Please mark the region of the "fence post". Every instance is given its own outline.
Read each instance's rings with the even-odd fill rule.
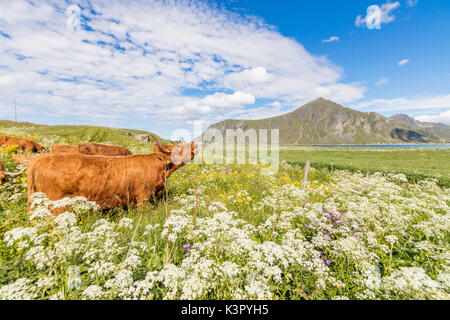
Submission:
[[[303,191],[306,187],[308,173],[310,166],[310,162],[308,159],[306,162],[304,176]]]

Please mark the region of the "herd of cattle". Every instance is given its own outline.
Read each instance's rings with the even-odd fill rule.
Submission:
[[[134,155],[125,147],[106,145],[94,143],[83,143],[76,146],[55,144],[50,147],[50,152],[46,153],[44,147],[30,139],[5,136],[0,136],[0,145],[17,145],[25,152],[39,152],[39,155],[13,155],[15,165],[23,164],[27,168],[17,173],[6,172],[0,160],[0,181],[22,174],[27,169],[27,177],[28,197],[35,192],[42,192],[51,200],[57,200],[67,197],[83,196],[89,200],[94,201],[103,209],[118,207],[127,207],[131,204],[142,205],[159,196],[164,189],[168,178],[174,171],[192,160],[198,152],[197,146],[194,142],[182,144],[165,145],[160,143],[156,137],[152,135],[155,142],[154,153]],[[63,212],[63,208],[52,211],[56,215]]]

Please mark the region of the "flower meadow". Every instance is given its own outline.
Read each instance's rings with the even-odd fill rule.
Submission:
[[[0,299],[335,299],[339,300],[380,299],[450,299],[450,190],[441,188],[431,178],[412,185],[403,174],[367,174],[311,168],[307,182],[303,186],[304,168],[282,162],[279,172],[272,176],[261,175],[261,166],[241,165],[202,165],[188,164],[170,177],[165,197],[144,207],[100,211],[97,205],[81,197],[51,201],[38,192],[32,196],[30,213],[26,209],[26,177],[17,177],[0,186]],[[65,212],[54,218],[49,211],[53,208],[65,208]],[[9,167],[8,155],[4,155],[4,160]]]

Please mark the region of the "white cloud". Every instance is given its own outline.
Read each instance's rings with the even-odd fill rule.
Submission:
[[[321,42],[328,43],[333,42],[337,42],[341,39],[337,36],[333,36],[328,39],[321,40],[323,41]]]
[[[286,113],[290,111],[291,107],[286,109],[282,104],[277,101],[264,106],[256,107],[250,109],[246,108],[244,109],[236,110],[229,114],[229,116],[221,116],[221,120],[228,119],[230,115],[234,118],[243,119],[255,120],[268,118],[278,116]]]
[[[383,112],[387,111],[390,112],[400,112],[413,111],[435,109],[450,109],[450,95],[441,95],[437,96],[424,96],[412,98],[381,99],[377,99],[358,103],[350,104],[352,108],[358,109],[366,111]]]
[[[66,26],[67,1],[59,0],[33,3],[24,0],[0,1],[0,29],[5,36],[0,35],[0,114],[11,118],[11,101],[17,96],[21,112],[31,120],[37,116],[59,117],[76,121],[118,122],[122,126],[133,126],[134,121],[148,121],[148,126],[179,126],[195,118],[213,121],[218,117],[218,109],[227,116],[245,109],[246,103],[261,98],[278,101],[283,104],[296,105],[317,97],[317,91],[324,90],[327,98],[340,102],[351,102],[363,97],[365,88],[358,83],[342,83],[343,71],[325,58],[312,55],[298,42],[282,35],[256,17],[243,16],[215,8],[207,3],[188,1],[143,1],[126,2],[115,0],[79,1],[88,30],[71,31]]]
[[[400,2],[396,1],[397,2],[389,2],[389,1],[385,3],[380,7],[379,6],[380,16],[380,23],[383,24],[387,24],[392,22],[395,21],[395,17],[392,13],[393,11],[399,7],[400,7]],[[373,12],[368,13],[363,17],[362,15],[358,15],[355,21],[355,26],[359,27],[367,25],[367,21],[371,22],[371,20],[374,16]]]
[[[247,69],[241,72],[232,73],[225,78],[225,81],[235,82],[239,83],[243,82],[252,83],[262,83],[267,82],[273,79],[274,75],[267,72],[267,70],[263,67],[254,67],[256,68]]]
[[[450,109],[437,115],[424,115],[415,117],[415,119],[422,122],[426,122],[443,123],[449,125],[450,125]]]
[[[212,122],[210,118],[205,116],[212,115],[216,117],[221,114],[229,114],[239,110],[243,109],[245,105],[251,105],[255,103],[255,98],[250,94],[238,91],[232,94],[227,94],[220,92],[216,92],[215,94],[209,95],[201,99],[192,98],[181,106],[168,107],[168,108],[155,111],[155,114],[163,118],[166,114],[170,115],[171,120],[179,121],[188,120],[193,121],[202,118],[208,120],[208,122]]]
[[[347,98],[352,96],[356,101],[363,97],[363,93],[367,90],[359,83],[354,83],[350,86],[337,83],[333,84],[318,86],[314,88],[315,96],[320,97],[331,100],[335,102],[342,103],[347,103],[352,101]]]
[[[215,107],[237,107],[237,106],[253,104],[255,103],[255,98],[251,94],[240,92],[238,91],[231,95],[223,93],[216,93],[213,95],[208,96],[201,100],[204,102],[204,103]]]
[[[269,106],[271,106],[277,109],[281,109],[282,108],[282,104],[280,102],[276,101],[274,102],[269,104]]]
[[[399,60],[398,66],[400,66],[400,67],[405,65],[409,63],[411,61],[408,59],[404,59],[400,61]]]
[[[387,84],[390,83],[390,78],[384,77],[382,78],[381,78],[377,81],[375,83],[376,86],[382,86]]]
[[[416,6],[418,4],[418,0],[407,0],[407,6],[412,7]]]

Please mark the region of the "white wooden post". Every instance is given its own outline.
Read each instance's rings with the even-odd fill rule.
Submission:
[[[306,162],[304,176],[304,178],[303,189],[307,188],[306,187],[308,172],[310,167],[310,162],[309,160],[307,161]]]

